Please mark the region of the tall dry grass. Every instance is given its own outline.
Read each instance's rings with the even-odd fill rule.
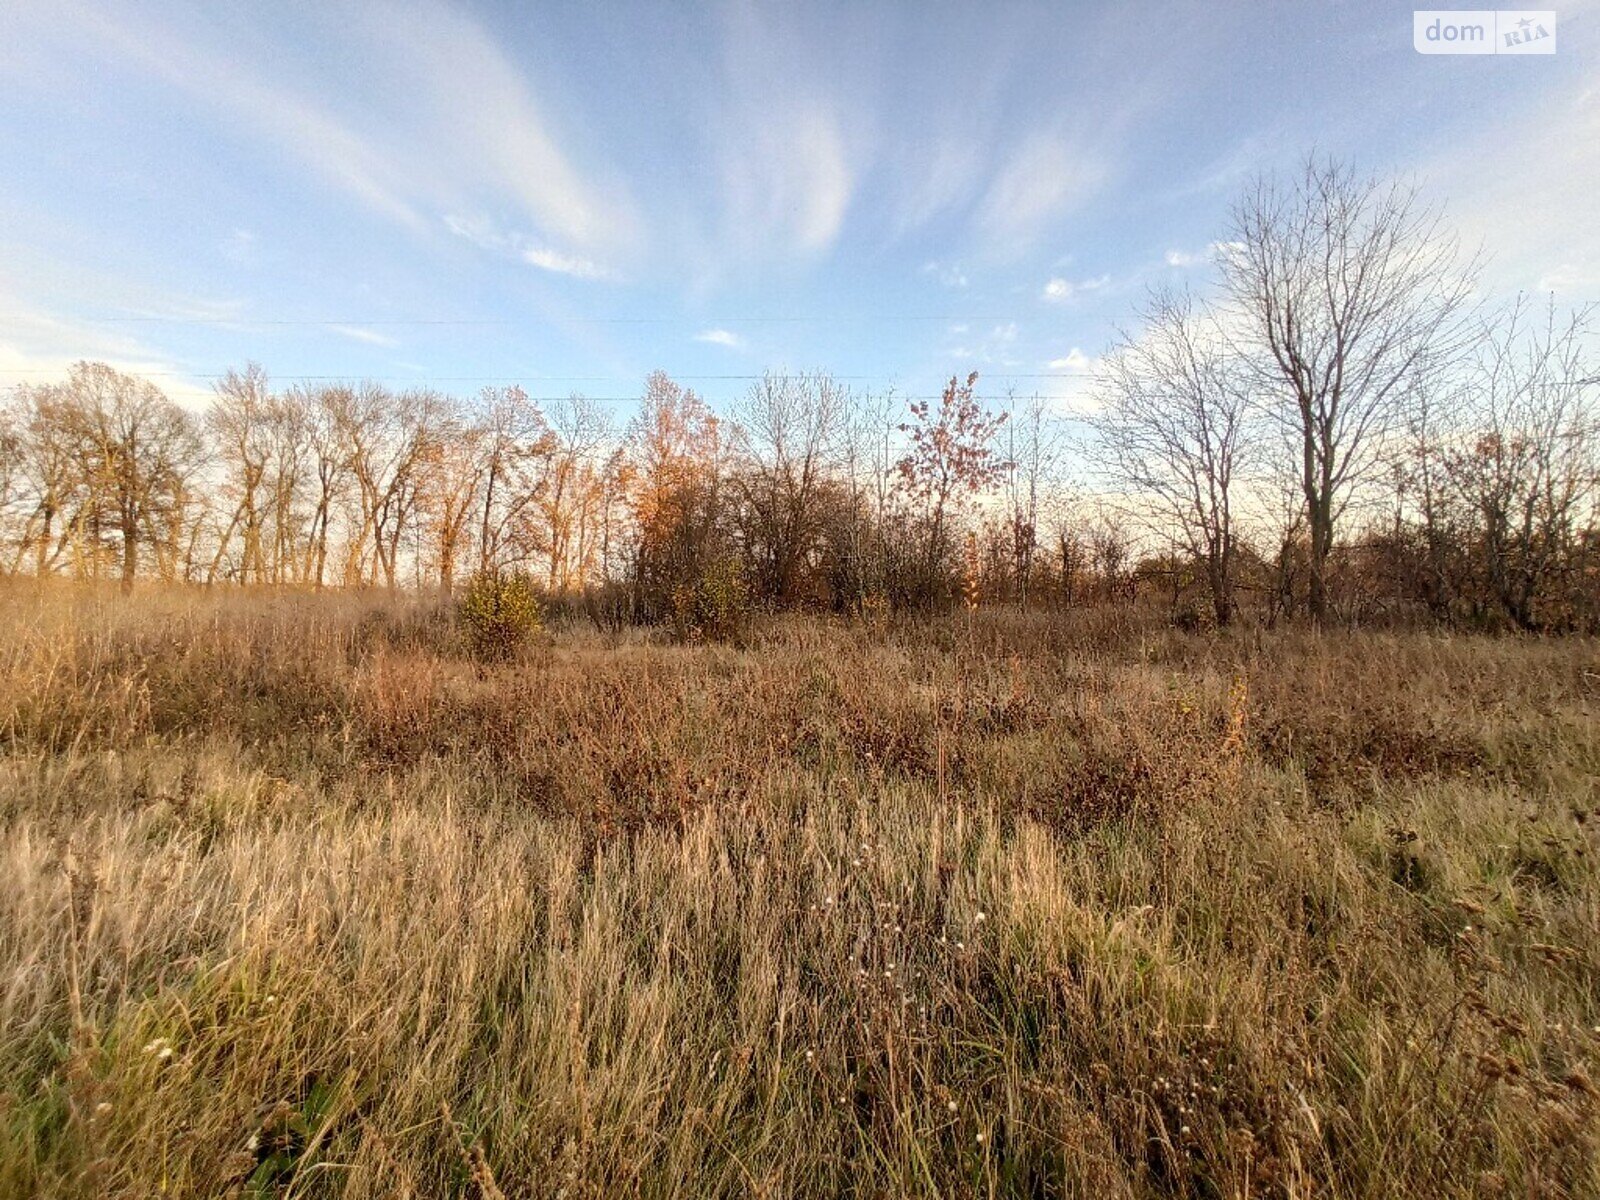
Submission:
[[[566,631],[519,662],[485,666],[460,653],[448,618],[419,601],[171,593],[133,598],[22,590],[0,596],[0,1196],[596,1196],[1600,1196],[1600,888],[1594,868],[1600,654],[1595,643],[1293,632],[1196,638],[1113,613],[1059,618],[989,614],[888,629],[791,620],[756,629],[742,647],[672,647]]]

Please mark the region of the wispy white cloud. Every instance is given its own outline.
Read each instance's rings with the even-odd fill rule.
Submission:
[[[532,241],[528,236],[514,231],[502,231],[484,217],[465,217],[454,213],[443,216],[444,225],[453,234],[485,250],[514,259],[548,272],[589,280],[614,279],[613,274],[596,262],[581,255],[566,253]]]
[[[1017,345],[1020,335],[1019,327],[1016,322],[1007,322],[993,327],[975,343],[968,342],[956,345],[947,351],[949,357],[961,361],[1005,368],[1013,368],[1021,365],[1021,359],[1017,357]],[[965,324],[952,327],[951,333],[965,333],[969,331]]]
[[[987,170],[983,137],[970,128],[958,133],[949,133],[930,142],[901,141],[891,161],[895,210],[894,231],[901,234],[921,229],[937,218],[953,213],[970,203],[975,191],[981,187]]]
[[[945,287],[956,289],[966,288],[969,283],[967,275],[958,263],[942,263],[938,261],[930,261],[923,266],[923,273],[934,277]]]
[[[314,171],[381,214],[416,230],[426,224],[412,201],[405,197],[405,173],[377,142],[364,137],[316,102],[255,76],[245,60],[189,39],[180,31],[150,18],[126,24],[102,10],[64,4],[62,9],[88,37],[115,53],[123,63],[138,65],[166,83],[194,96],[199,103],[219,109],[249,132],[294,155]]]
[[[65,376],[73,363],[82,360],[102,361],[122,371],[146,377],[178,403],[197,410],[210,403],[210,387],[192,378],[178,361],[128,334],[37,308],[12,295],[0,291],[0,387],[51,382]]]
[[[515,253],[517,249],[511,236],[499,230],[485,218],[465,216],[453,213],[445,213],[441,219],[449,232],[483,249],[501,253]]]
[[[371,38],[388,47],[409,104],[400,108],[422,136],[412,165],[431,174],[426,159],[443,157],[467,189],[510,198],[543,237],[591,254],[625,250],[637,233],[636,220],[621,179],[580,167],[530,87],[526,75],[477,21],[453,5],[405,5],[400,19],[388,5],[367,10],[365,28]]]
[[[724,175],[727,234],[743,253],[763,255],[794,253],[813,255],[830,249],[839,236],[854,189],[855,179],[838,117],[824,106],[799,104],[763,116],[754,110],[745,115],[752,119],[725,156]]]
[[[221,255],[227,261],[236,265],[247,266],[255,263],[258,252],[258,238],[251,230],[237,228],[221,242],[218,248]]]
[[[1473,138],[1424,163],[1418,173],[1431,198],[1449,197],[1445,215],[1469,248],[1484,247],[1490,255],[1485,276],[1491,289],[1503,292],[1522,290],[1555,291],[1564,302],[1600,301],[1600,223],[1578,216],[1593,212],[1595,195],[1600,192],[1600,89],[1590,83],[1563,94],[1537,96],[1536,101],[1502,112],[1499,119]]]
[[[519,223],[534,229],[541,254],[565,264],[627,253],[638,230],[624,188],[616,178],[592,179],[567,154],[520,72],[472,17],[443,5],[406,4],[399,13],[387,6],[355,9],[314,32],[359,43],[365,89],[335,88],[335,81],[265,70],[253,65],[269,56],[236,54],[197,24],[165,22],[143,13],[137,23],[66,1],[79,29],[95,42],[222,115],[248,136],[274,146],[382,216],[423,234],[442,213],[489,206],[515,213]]]
[[[1167,250],[1164,260],[1167,266],[1177,269],[1187,269],[1204,266],[1217,261],[1238,247],[1238,243],[1215,241],[1208,244],[1202,251],[1194,252],[1178,249]]]
[[[956,250],[938,274],[947,287],[964,287],[972,260],[1017,258],[1105,185],[1116,155],[1100,120],[1087,133],[1047,114],[1017,128],[1016,100],[1000,82],[1014,44],[1048,32],[1057,24],[1040,15],[996,23],[972,19],[964,36],[987,64],[958,89],[934,58],[889,90],[871,35],[885,30],[881,13],[817,23],[771,6],[731,5],[711,22],[724,54],[701,62],[687,110],[662,103],[662,122],[689,121],[673,149],[685,172],[639,158],[626,165],[650,175],[628,179],[609,156],[639,153],[628,139],[603,136],[609,117],[581,112],[582,89],[530,69],[525,38],[452,4],[414,0],[357,3],[327,15],[292,7],[270,20],[237,8],[214,20],[204,9],[133,9],[87,0],[63,0],[74,36],[180,91],[198,114],[220,118],[231,134],[273,149],[304,169],[287,174],[286,188],[306,174],[422,237],[435,237],[448,214],[491,214],[501,242],[478,238],[480,246],[548,272],[575,278],[620,280],[664,273],[691,286],[770,266],[818,264],[841,246],[853,223],[892,238],[941,226]],[[220,248],[227,261],[246,262],[256,252],[251,233],[242,231]],[[912,112],[924,133],[883,137]]]
[[[1575,262],[1563,262],[1540,276],[1534,284],[1534,291],[1541,293],[1552,293],[1561,297],[1588,302],[1590,298],[1600,294],[1600,272],[1592,263],[1586,267]]]
[[[394,348],[400,345],[398,340],[390,336],[369,328],[341,324],[330,326],[331,331],[347,339],[365,344],[386,348]]]
[[[1075,374],[1085,374],[1091,372],[1095,365],[1095,360],[1084,353],[1079,347],[1073,346],[1066,355],[1049,360],[1047,369]]]
[[[694,336],[695,341],[737,350],[745,347],[744,339],[735,333],[721,328],[713,328],[702,331]]]
[[[248,305],[243,298],[178,291],[164,285],[126,275],[108,267],[102,260],[68,256],[32,243],[0,242],[0,298],[11,311],[55,315],[54,320],[69,321],[86,308],[109,317],[143,319],[139,329],[157,329],[169,324],[196,323],[234,331],[241,330]]]
[[[690,266],[701,274],[728,274],[775,263],[815,261],[833,249],[842,235],[868,155],[866,121],[841,90],[839,76],[827,59],[833,48],[816,43],[782,8],[735,4],[722,11],[722,73],[711,82],[705,115],[706,156],[713,163],[710,228],[703,219],[690,219],[702,228]]]
[[[548,272],[567,275],[582,279],[605,279],[608,273],[593,261],[578,255],[565,254],[547,247],[531,247],[522,251],[522,256],[526,262]]]
[[[1042,290],[1040,298],[1048,303],[1063,304],[1071,302],[1085,294],[1102,289],[1111,281],[1108,274],[1076,281],[1061,277],[1053,277],[1047,281]]]
[[[1240,138],[1198,172],[1192,179],[1177,186],[1172,193],[1175,198],[1233,193],[1254,176],[1303,153],[1303,146],[1282,127],[1275,126]]]
[[[1060,134],[1041,132],[1025,138],[996,173],[979,206],[977,223],[999,255],[1014,257],[1026,252],[1050,224],[1085,202],[1107,181],[1107,169],[1090,150],[1072,144]]]

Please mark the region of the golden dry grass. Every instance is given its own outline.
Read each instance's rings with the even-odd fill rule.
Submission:
[[[672,647],[566,631],[521,661],[484,667],[459,653],[449,620],[420,601],[157,593],[124,602],[82,591],[0,592],[0,1196],[1356,1196],[1600,1195],[1600,890],[1595,872],[1600,650],[1595,643],[1351,633],[1189,636],[1110,612],[1050,618],[996,613],[889,629],[793,619],[756,629],[742,646]]]

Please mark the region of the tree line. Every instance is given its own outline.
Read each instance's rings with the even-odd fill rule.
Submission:
[[[16,388],[0,419],[0,569],[13,575],[322,588],[432,586],[449,593],[463,574],[525,572],[549,596],[608,624],[656,621],[715,636],[755,606],[863,612],[999,602],[1041,606],[1126,601],[1142,592],[1165,596],[1181,620],[1229,625],[1245,607],[1269,621],[1300,613],[1318,621],[1398,611],[1537,631],[1600,625],[1600,500],[1593,311],[1525,301],[1491,308],[1478,297],[1479,265],[1412,188],[1311,159],[1292,179],[1262,178],[1239,199],[1215,252],[1216,284],[1206,295],[1156,291],[1097,364],[1082,432],[1039,397],[981,400],[975,374],[951,379],[937,400],[855,393],[824,373],[765,375],[723,414],[661,371],[647,379],[636,416],[619,428],[603,405],[577,396],[542,408],[514,385],[466,398],[359,383],[277,388],[257,364],[226,374],[203,414],[180,408],[152,383],[96,363],[78,363],[62,381]]]

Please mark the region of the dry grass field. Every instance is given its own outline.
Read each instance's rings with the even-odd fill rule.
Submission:
[[[1187,635],[1130,613],[990,614],[887,626],[792,618],[758,626],[738,645],[677,646],[563,630],[514,662],[482,666],[461,652],[449,615],[420,601],[178,592],[116,596],[23,585],[0,597],[0,1196],[1317,1197],[1600,1196],[1600,646],[1594,642],[1298,630]]]

